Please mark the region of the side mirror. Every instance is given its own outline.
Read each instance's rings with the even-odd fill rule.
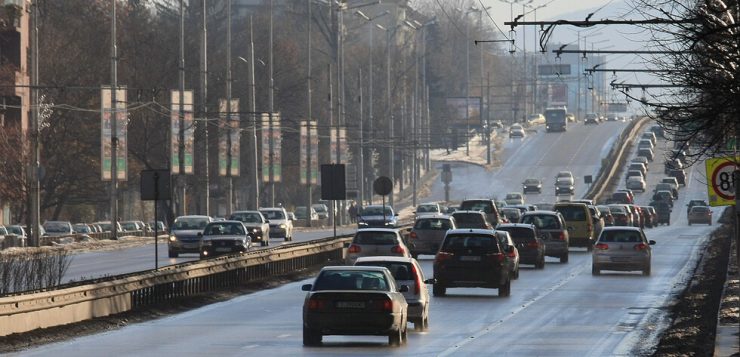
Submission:
[[[435,278],[431,278],[431,279],[424,280],[424,283],[427,284],[435,284],[437,282]]]
[[[409,287],[406,285],[401,285],[398,290],[398,291],[402,293],[407,292],[409,291]]]
[[[302,284],[301,290],[304,291],[311,291],[312,287],[312,284],[304,284],[303,286]]]
[[[265,222],[266,223],[268,223],[269,225],[270,222],[271,221],[266,219]]]
[[[397,213],[396,213],[393,215],[397,217],[400,215]]]
[[[649,245],[655,245],[656,243],[657,242],[653,240],[649,240]]]
[[[203,236],[203,232],[198,232],[197,235],[198,237],[202,237]]]

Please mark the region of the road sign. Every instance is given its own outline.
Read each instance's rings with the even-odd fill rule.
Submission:
[[[708,159],[705,161],[709,201],[710,206],[723,206],[735,204],[735,179],[734,175],[739,175],[737,163],[740,162],[740,155],[734,161],[729,158],[716,158]]]
[[[391,193],[393,189],[393,182],[389,177],[381,176],[374,180],[373,185],[374,190],[377,195],[385,196]]]

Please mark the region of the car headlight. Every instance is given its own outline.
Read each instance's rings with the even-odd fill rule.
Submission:
[[[282,229],[285,229],[286,228],[286,224],[281,224],[278,226]]]
[[[357,223],[359,224],[357,225],[362,226],[366,226],[368,225],[367,222],[361,221]]]
[[[173,235],[171,235],[170,237],[169,235],[169,239],[171,242],[175,242],[177,239],[177,237]]]

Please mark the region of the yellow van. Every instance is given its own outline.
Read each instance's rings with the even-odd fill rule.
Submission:
[[[569,202],[559,202],[554,205],[553,210],[561,213],[565,220],[570,240],[570,246],[581,247],[586,247],[589,251],[592,250],[594,238],[594,225],[593,218],[587,205],[583,203]]]

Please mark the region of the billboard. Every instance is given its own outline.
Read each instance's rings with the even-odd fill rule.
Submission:
[[[300,167],[299,171],[300,181],[301,184],[307,184],[307,171],[309,150],[310,148],[310,185],[318,185],[318,133],[317,129],[318,125],[316,121],[301,121],[300,132]]]
[[[219,176],[239,176],[240,170],[240,136],[239,113],[239,99],[232,99],[229,107],[226,99],[220,99],[219,104],[220,117],[219,124]]]
[[[449,117],[448,123],[453,126],[462,127],[481,127],[481,112],[482,110],[481,97],[448,97],[446,100],[447,113]]]
[[[117,177],[119,181],[123,181],[127,180],[127,107],[127,89],[122,85],[115,91],[116,99],[115,107],[112,102],[112,91],[110,86],[105,86],[101,88],[101,180],[106,181],[111,180],[112,160],[113,120],[115,120],[116,130],[115,136],[118,142],[116,154],[117,170]]]
[[[262,176],[264,182],[282,182],[281,167],[281,150],[282,142],[280,118],[280,113],[262,113],[261,135],[262,143]]]
[[[193,174],[194,140],[194,135],[195,129],[193,115],[193,91],[184,91],[183,96],[182,113],[180,103],[180,94],[179,90],[171,90],[171,113],[170,117],[171,121],[171,172],[174,174],[180,174],[179,150],[180,140],[180,118],[182,115],[184,142],[184,174]]]

